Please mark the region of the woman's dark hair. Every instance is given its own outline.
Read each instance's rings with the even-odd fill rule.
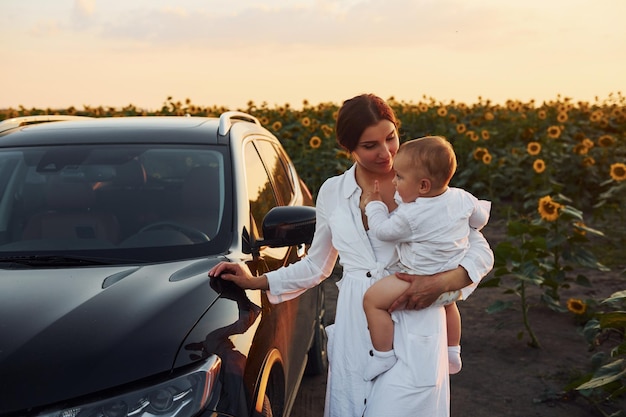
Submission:
[[[376,124],[382,120],[388,120],[398,127],[398,121],[392,108],[381,98],[373,94],[362,94],[345,101],[339,110],[336,123],[336,135],[339,145],[351,153],[357,147],[359,140],[365,129]]]

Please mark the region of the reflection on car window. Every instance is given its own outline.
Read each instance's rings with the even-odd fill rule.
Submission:
[[[227,186],[223,151],[206,146],[116,145],[52,146],[14,149],[9,152],[0,151],[0,251],[23,251],[81,249],[152,248],[206,243],[218,235],[224,218]]]
[[[263,238],[260,226],[265,215],[269,210],[277,205],[276,200],[269,177],[261,159],[253,143],[249,142],[245,145],[244,152],[247,187],[250,205],[251,215],[257,226],[259,237]]]
[[[275,146],[271,142],[263,140],[255,141],[255,144],[264,162],[267,169],[270,173],[270,177],[274,180],[274,187],[282,205],[288,205],[294,197],[293,184],[291,173],[286,165],[286,161],[281,158]]]

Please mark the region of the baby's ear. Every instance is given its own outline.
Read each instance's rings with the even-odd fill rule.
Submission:
[[[430,192],[431,188],[431,183],[430,179],[424,178],[419,181],[419,189],[422,194]]]

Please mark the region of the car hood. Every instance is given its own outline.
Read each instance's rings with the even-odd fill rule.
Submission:
[[[219,296],[210,286],[207,271],[216,261],[198,260],[144,266],[104,267],[22,270],[2,270],[0,274],[0,413],[48,404],[111,388],[147,377],[171,371],[182,342],[198,320]]]

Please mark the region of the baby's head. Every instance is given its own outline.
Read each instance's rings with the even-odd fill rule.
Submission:
[[[452,146],[444,137],[438,136],[427,136],[420,138],[408,141],[401,145],[396,156],[396,160],[399,158],[403,159],[409,163],[412,169],[418,177],[426,177],[430,182],[432,191],[444,190],[448,185],[456,170],[457,164],[456,156]],[[422,178],[415,178],[418,180]]]

